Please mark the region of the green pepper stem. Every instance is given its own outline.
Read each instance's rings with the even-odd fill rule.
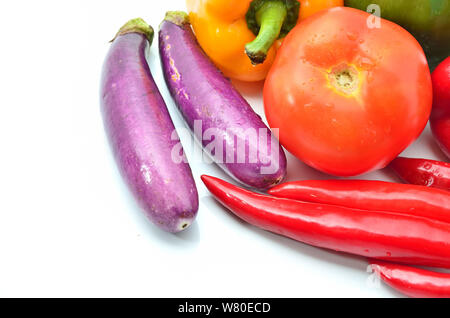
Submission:
[[[254,65],[260,64],[264,62],[267,56],[269,50],[278,38],[287,15],[287,8],[283,1],[268,1],[257,11],[256,16],[257,21],[260,26],[260,30],[258,35],[255,40],[247,44],[245,48],[246,53]]]

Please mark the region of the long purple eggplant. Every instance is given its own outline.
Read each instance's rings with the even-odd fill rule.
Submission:
[[[101,106],[105,128],[121,174],[151,221],[168,232],[179,232],[188,227],[195,219],[198,209],[198,194],[191,170],[185,160],[177,164],[171,157],[172,149],[177,146],[176,132],[165,103],[154,81],[146,59],[146,52],[149,48],[153,39],[153,29],[141,19],[133,19],[121,28],[112,44],[103,67],[101,90]]]
[[[192,31],[187,14],[183,12],[168,12],[165,19],[160,26],[159,37],[159,46],[161,62],[166,83],[172,96],[187,124],[194,133],[196,139],[201,142],[205,151],[210,154],[219,166],[235,179],[248,186],[262,190],[269,188],[281,182],[286,173],[286,158],[284,152],[278,142],[269,129],[227,78],[221,73],[206,55],[199,45]],[[211,146],[212,141],[216,143]]]

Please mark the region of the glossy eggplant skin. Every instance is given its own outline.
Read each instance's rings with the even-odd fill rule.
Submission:
[[[172,149],[178,144],[177,135],[165,103],[154,81],[146,59],[146,54],[151,44],[152,36],[144,34],[138,30],[132,30],[127,33],[120,34],[114,39],[104,64],[101,85],[101,107],[105,129],[111,145],[117,164],[122,175],[134,195],[151,221],[164,230],[170,232],[178,232],[185,229],[192,223],[196,216],[199,204],[197,191],[190,167],[186,161],[179,163],[174,162],[171,158]]]
[[[264,190],[272,187],[281,182],[286,173],[286,157],[276,138],[262,120],[252,109],[248,103],[216,67],[201,49],[190,26],[187,14],[180,12],[168,12],[165,19],[160,26],[159,37],[159,45],[161,62],[167,86],[185,121],[205,150],[221,168],[238,181],[250,187],[260,190]],[[211,135],[213,135],[222,151],[210,146],[212,140]]]

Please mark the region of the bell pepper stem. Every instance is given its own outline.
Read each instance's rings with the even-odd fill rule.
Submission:
[[[260,30],[258,35],[255,40],[247,44],[245,48],[246,53],[254,65],[260,64],[264,62],[267,56],[269,50],[278,38],[287,15],[287,9],[285,5],[282,1],[269,1],[260,8],[256,14],[257,21],[260,26]]]

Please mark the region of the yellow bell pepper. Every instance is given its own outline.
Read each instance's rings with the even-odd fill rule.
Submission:
[[[187,0],[187,7],[192,25],[198,41],[205,52],[226,76],[244,81],[259,81],[265,78],[274,60],[278,44],[272,45],[281,33],[285,34],[289,31],[283,31],[286,21],[294,19],[288,27],[292,28],[298,20],[299,8],[299,2],[290,0],[277,1],[269,0]],[[253,12],[253,24],[262,24],[255,27],[261,29],[259,41],[255,41],[256,37],[255,33],[250,30],[247,21],[251,8]],[[257,52],[253,64],[246,52],[246,46],[252,48],[251,44]],[[286,2],[290,3],[295,2],[298,6],[290,8],[291,12],[287,13]],[[255,3],[264,10],[254,10]],[[263,15],[261,11],[267,11]]]
[[[314,14],[322,10],[334,7],[340,6],[344,6],[344,0],[300,0],[301,4],[300,16],[299,21],[301,21]]]
[[[205,52],[226,76],[243,81],[259,81],[265,78],[274,60],[278,48],[281,44],[280,38],[284,36],[300,21],[321,10],[336,6],[343,6],[343,0],[187,0],[187,7],[192,25],[198,41]]]

